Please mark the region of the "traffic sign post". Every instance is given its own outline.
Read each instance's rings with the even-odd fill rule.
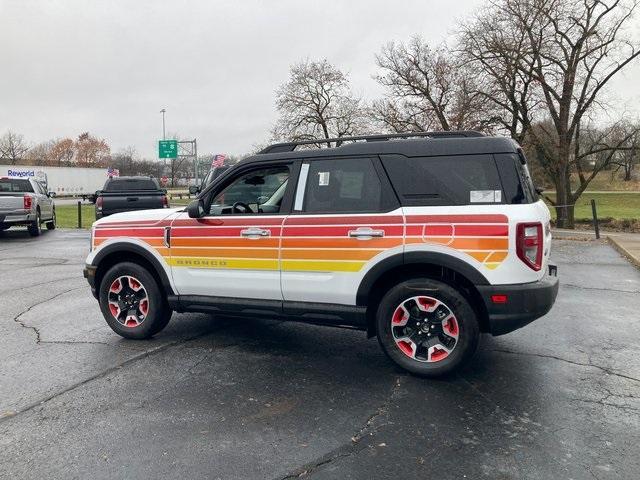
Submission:
[[[178,150],[177,145],[178,144],[177,140],[159,140],[159,159],[176,159],[178,154]]]

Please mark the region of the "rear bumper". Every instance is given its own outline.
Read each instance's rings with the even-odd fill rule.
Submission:
[[[27,224],[35,220],[35,214],[12,214],[14,213],[4,214],[0,213],[0,224],[23,225]]]
[[[550,311],[555,301],[559,287],[559,282],[557,276],[557,266],[549,265],[548,275],[536,282],[523,284],[476,286],[484,302],[488,315],[490,333],[495,336],[505,334],[520,328],[543,316]],[[497,303],[496,301],[507,300],[502,303]],[[504,296],[498,299],[494,296]]]

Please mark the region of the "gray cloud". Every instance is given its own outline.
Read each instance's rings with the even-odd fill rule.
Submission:
[[[343,1],[304,2],[296,1],[110,1],[64,0],[50,1],[0,0],[0,133],[10,129],[24,134],[32,143],[63,136],[75,136],[85,130],[108,140],[114,151],[133,144],[141,154],[151,158],[156,155],[156,141],[161,135],[160,108],[167,108],[167,130],[186,138],[197,138],[200,152],[242,153],[267,140],[274,117],[274,89],[287,78],[289,65],[303,58],[325,58],[349,73],[354,89],[369,99],[381,93],[371,76],[375,73],[374,55],[388,40],[405,40],[415,32],[434,42],[448,38],[457,22],[483,3],[479,0]],[[632,115],[640,111],[640,93],[636,86],[640,71],[638,62],[614,83],[611,98]]]

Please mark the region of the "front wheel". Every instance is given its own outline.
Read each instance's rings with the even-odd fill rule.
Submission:
[[[169,322],[172,312],[161,289],[156,280],[145,268],[137,264],[129,262],[124,262],[115,265],[107,271],[101,282],[99,295],[100,307],[104,317],[113,331],[126,338],[133,339],[147,339],[160,332]]]
[[[377,312],[377,333],[379,342],[384,351],[395,363],[412,373],[427,377],[436,377],[450,373],[459,368],[473,356],[479,341],[479,327],[475,312],[462,294],[449,285],[439,281],[423,278],[403,282],[390,289],[382,299]]]

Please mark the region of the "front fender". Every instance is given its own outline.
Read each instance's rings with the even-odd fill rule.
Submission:
[[[163,258],[154,250],[150,248],[146,243],[134,238],[119,238],[115,239],[110,239],[103,243],[87,257],[86,264],[98,268],[103,260],[114,254],[122,255],[133,254],[141,257],[151,264],[157,274],[159,279],[167,294],[172,294],[176,291],[172,281],[170,267]]]

